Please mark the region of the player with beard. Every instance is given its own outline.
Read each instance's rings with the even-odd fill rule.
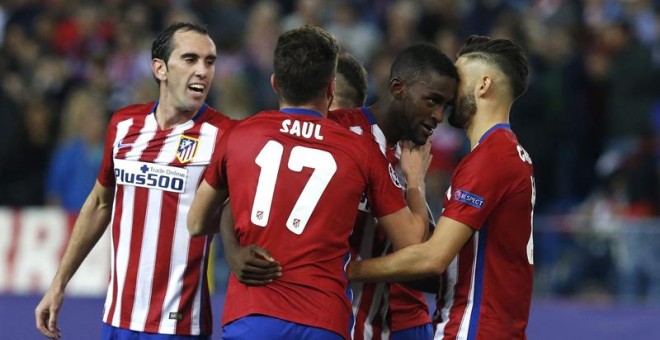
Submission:
[[[460,50],[455,64],[461,79],[455,113],[448,118],[451,125],[465,130],[471,145],[471,152],[457,166],[444,201],[444,210],[433,234],[428,241],[402,249],[388,256],[352,263],[349,269],[349,279],[361,281],[399,281],[443,274],[445,282],[440,293],[438,308],[440,316],[436,329],[435,339],[525,339],[532,291],[533,271],[533,250],[532,223],[535,192],[532,162],[528,154],[518,142],[509,124],[510,105],[527,89],[529,68],[526,56],[521,48],[508,40],[471,35]]]

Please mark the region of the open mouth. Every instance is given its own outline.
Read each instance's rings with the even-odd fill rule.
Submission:
[[[201,84],[192,84],[187,87],[193,92],[201,94],[204,93],[206,86]]]
[[[422,127],[424,132],[427,136],[431,136],[435,127],[436,126],[427,125],[423,124]]]

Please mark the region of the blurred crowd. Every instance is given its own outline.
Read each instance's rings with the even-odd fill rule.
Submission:
[[[511,39],[525,48],[533,66],[529,91],[512,107],[511,126],[534,161],[538,196],[536,214],[547,216],[572,214],[571,224],[557,217],[541,225],[559,233],[537,239],[540,272],[554,279],[556,292],[572,293],[564,286],[576,275],[555,268],[544,271],[543,265],[554,260],[574,269],[576,259],[587,264],[595,257],[591,250],[582,255],[575,253],[580,239],[575,233],[612,230],[601,222],[623,221],[614,228],[641,223],[643,230],[657,229],[660,210],[660,86],[655,81],[660,78],[660,0],[651,0],[311,0],[142,0],[4,0],[0,5],[0,206],[58,205],[75,214],[92,186],[101,160],[105,126],[111,113],[122,106],[156,99],[158,90],[150,69],[150,43],[159,30],[173,21],[194,21],[206,24],[217,45],[219,60],[208,104],[237,119],[265,109],[277,108],[277,99],[269,85],[273,49],[280,32],[310,22],[327,28],[369,71],[369,104],[387,83],[392,57],[413,42],[432,41],[453,59],[463,40],[472,33]],[[433,212],[440,213],[442,196],[456,163],[470,150],[462,133],[442,123],[432,137],[434,157],[427,181]],[[620,249],[635,249],[649,237],[610,237],[604,268],[632,268]],[[615,279],[613,291],[640,285]],[[651,258],[660,259],[660,242],[649,250]],[[624,277],[644,274],[642,268]],[[646,282],[657,280],[646,274]]]

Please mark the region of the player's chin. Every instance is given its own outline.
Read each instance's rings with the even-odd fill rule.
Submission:
[[[420,146],[426,144],[427,140],[430,138],[430,134],[428,134],[422,130],[423,131],[419,131],[411,140],[415,145]]]

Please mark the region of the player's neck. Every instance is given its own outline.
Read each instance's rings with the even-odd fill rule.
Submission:
[[[319,112],[322,116],[327,118],[328,108],[328,101],[324,100],[316,100],[312,102],[297,105],[291,104],[283,100],[280,100],[279,109],[288,108],[294,108],[311,110]]]
[[[159,103],[156,109],[155,115],[156,121],[160,129],[165,130],[170,129],[174,127],[184,123],[191,119],[195,114],[198,110],[182,111],[170,106]]]
[[[386,96],[380,99],[369,107],[375,118],[376,123],[383,133],[388,145],[394,145],[402,138],[403,134],[400,126],[396,124],[395,120],[390,118],[395,116],[390,111],[392,108],[392,97]]]
[[[510,104],[508,105],[484,105],[484,108],[479,107],[476,113],[472,118],[466,130],[466,135],[470,141],[471,149],[473,149],[479,142],[482,137],[489,129],[498,124],[509,124],[509,114]]]

